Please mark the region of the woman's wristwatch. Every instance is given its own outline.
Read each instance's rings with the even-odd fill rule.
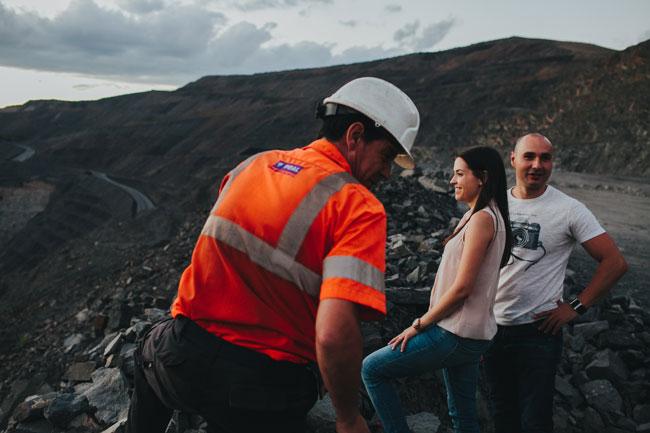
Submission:
[[[418,332],[421,330],[421,318],[419,317],[415,319],[414,320],[411,326]]]

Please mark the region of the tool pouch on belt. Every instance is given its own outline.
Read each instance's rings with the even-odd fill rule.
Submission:
[[[187,360],[185,351],[177,338],[178,330],[175,330],[175,321],[170,317],[154,324],[145,335],[140,343],[139,350],[140,354],[139,361],[148,383],[158,397],[167,407],[186,412],[194,412],[191,402],[192,388],[191,378],[187,377],[186,372],[191,369],[185,364]]]

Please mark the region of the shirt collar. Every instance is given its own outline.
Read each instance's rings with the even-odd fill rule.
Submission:
[[[310,148],[315,150],[323,154],[333,161],[342,168],[346,171],[351,174],[351,168],[348,162],[345,158],[332,142],[324,138],[316,140],[309,144],[306,148]]]

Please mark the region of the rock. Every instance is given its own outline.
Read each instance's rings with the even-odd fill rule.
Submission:
[[[110,427],[102,432],[103,433],[123,433],[125,429],[126,422],[126,418],[123,418],[118,421]]]
[[[645,424],[638,425],[636,429],[636,433],[650,433],[650,423],[643,423]]]
[[[434,433],[438,432],[441,424],[439,418],[432,413],[428,412],[421,412],[413,415],[407,416],[407,423],[412,432],[413,433]]]
[[[10,416],[17,405],[25,399],[28,395],[32,394],[35,390],[40,388],[44,382],[44,375],[38,374],[33,376],[28,380],[18,380],[13,382],[9,392],[4,399],[0,407],[0,429],[5,427]]]
[[[12,432],[15,433],[56,433],[58,432],[51,423],[43,419],[22,423],[18,424]]]
[[[122,328],[127,328],[130,324],[131,317],[133,316],[133,311],[126,301],[122,300],[115,303],[111,308],[108,313],[108,318],[107,329],[111,331],[115,331]]]
[[[117,353],[120,349],[123,343],[123,337],[122,335],[118,333],[108,344],[105,348],[103,354],[104,357],[108,357],[110,355]]]
[[[97,422],[92,415],[90,415],[87,413],[81,413],[71,420],[68,425],[68,429],[72,429],[76,431],[89,432],[96,432],[101,430],[101,426]]]
[[[63,393],[57,395],[45,409],[44,408],[43,414],[47,420],[57,427],[66,428],[69,422],[78,415],[84,412],[90,407],[86,397],[68,393]]]
[[[629,374],[625,365],[618,355],[609,349],[604,350],[596,353],[594,360],[586,366],[586,373],[590,379],[606,379],[615,383],[620,384],[627,379]]]
[[[588,404],[596,409],[601,415],[621,414],[623,403],[621,396],[611,383],[606,380],[596,380],[585,383],[581,389]]]
[[[584,401],[584,399],[578,390],[571,385],[567,380],[560,376],[556,374],[555,383],[555,390],[559,393],[570,403],[572,407],[577,407],[581,405]]]
[[[118,368],[101,368],[92,373],[92,385],[82,393],[88,400],[90,406],[96,409],[95,416],[98,421],[105,425],[109,425],[114,423],[118,420],[125,417],[128,411],[129,399],[127,390],[128,384],[124,375]]]
[[[447,183],[443,184],[441,180],[437,179],[433,179],[426,176],[422,176],[418,178],[418,182],[426,189],[436,193],[443,194],[447,194],[450,190],[450,185]]]
[[[650,422],[650,403],[645,403],[643,404],[638,404],[634,406],[632,413],[633,419],[639,424],[644,424]]]
[[[584,412],[584,415],[582,419],[581,424],[584,432],[600,432],[604,431],[605,427],[605,423],[600,415],[595,409],[591,407],[587,407]]]
[[[158,322],[163,319],[169,317],[169,311],[158,308],[144,308],[144,316],[146,320],[152,323]]]
[[[580,335],[586,340],[593,338],[602,332],[609,329],[609,323],[606,321],[595,321],[597,322],[582,323],[574,325],[573,330],[574,337]]]
[[[83,323],[89,320],[90,315],[90,311],[86,308],[84,308],[84,309],[78,312],[75,316],[76,321],[79,323]]]
[[[645,348],[645,344],[637,338],[635,334],[621,331],[619,330],[611,330],[601,333],[598,337],[598,343],[600,347],[607,347],[615,350],[628,349],[634,349],[641,350]]]
[[[409,305],[428,306],[430,301],[430,296],[431,288],[417,288],[413,289],[396,287],[397,288],[387,288],[385,292],[388,300],[393,303],[400,305]]]
[[[86,382],[91,381],[91,375],[95,368],[96,367],[95,362],[91,361],[86,362],[78,362],[71,365],[63,376],[65,380],[75,382]]]
[[[407,282],[411,284],[415,284],[419,281],[420,277],[420,269],[418,265],[412,272],[408,274],[406,278]]]
[[[85,340],[84,334],[73,334],[65,339],[63,343],[64,351],[66,353],[73,351],[79,348]]]
[[[328,394],[314,405],[307,415],[307,426],[309,431],[316,433],[335,432],[336,414],[330,398]]]
[[[21,403],[17,406],[12,415],[12,417],[15,421],[20,422],[32,421],[43,417],[43,409],[47,407],[56,396],[56,393],[51,393],[46,395],[36,395],[28,397]]]

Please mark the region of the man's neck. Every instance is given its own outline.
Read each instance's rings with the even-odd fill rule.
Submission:
[[[520,185],[516,185],[512,190],[513,196],[518,199],[531,199],[536,198],[544,194],[548,186],[546,183],[542,188],[534,189],[526,188]]]

